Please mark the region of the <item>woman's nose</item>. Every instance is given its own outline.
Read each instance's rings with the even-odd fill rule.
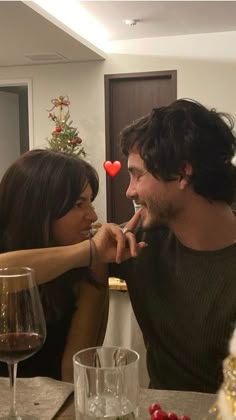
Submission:
[[[93,208],[92,204],[88,212],[87,213],[86,217],[92,222],[95,222],[97,219],[98,218],[94,207]]]

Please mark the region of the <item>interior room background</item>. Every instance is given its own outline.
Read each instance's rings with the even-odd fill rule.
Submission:
[[[25,79],[31,80],[32,92],[32,137],[29,142],[35,148],[46,147],[46,138],[53,130],[52,122],[47,118],[47,111],[50,107],[50,100],[61,95],[68,95],[71,103],[70,112],[73,123],[78,129],[87,153],[87,159],[97,168],[100,178],[100,192],[95,204],[100,222],[106,221],[106,176],[103,166],[105,158],[105,118],[104,95],[104,74],[130,73],[169,70],[177,70],[177,97],[193,98],[210,107],[214,107],[218,110],[231,113],[236,118],[236,57],[233,48],[236,38],[236,32],[230,33],[207,34],[173,37],[162,41],[162,50],[158,49],[158,39],[153,39],[134,42],[131,46],[130,41],[120,47],[119,53],[107,55],[106,60],[80,63],[39,65],[11,67],[0,67],[0,85],[4,80]],[[183,52],[188,44],[187,53]],[[5,140],[1,136],[1,142]]]

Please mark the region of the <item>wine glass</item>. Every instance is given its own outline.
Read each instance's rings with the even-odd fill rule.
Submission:
[[[15,399],[16,387],[17,363],[28,358],[37,352],[43,346],[46,336],[46,325],[40,298],[33,270],[27,267],[13,267],[9,268],[4,268],[0,269],[0,361],[7,363],[9,372],[11,396],[11,406],[10,411],[7,417],[1,417],[0,420],[6,419],[19,420],[29,419],[30,417],[18,415],[16,408],[16,397]]]

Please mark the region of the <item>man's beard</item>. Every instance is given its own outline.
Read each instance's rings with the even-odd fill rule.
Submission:
[[[143,230],[152,230],[160,226],[167,226],[176,219],[179,212],[179,208],[171,202],[166,200],[158,200],[160,201],[149,200],[146,205],[144,204],[143,206],[148,213],[141,216]]]

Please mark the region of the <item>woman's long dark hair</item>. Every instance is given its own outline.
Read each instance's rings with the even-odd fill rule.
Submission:
[[[8,169],[2,179],[0,185],[0,252],[4,252],[13,250],[46,247],[53,245],[51,234],[52,221],[63,217],[74,205],[88,183],[91,187],[93,196],[92,199],[96,197],[99,185],[98,176],[96,170],[87,162],[72,155],[65,153],[39,149],[28,152],[19,157]]]
[[[38,149],[26,153],[19,157],[8,169],[1,180],[0,187],[0,252],[4,252],[23,249],[42,248],[53,246],[52,229],[52,222],[64,216],[75,204],[85,187],[89,184],[92,190],[92,200],[96,197],[99,186],[98,176],[96,170],[87,162],[77,157],[67,153]],[[42,285],[41,290],[42,294],[46,296],[48,302],[48,306],[52,308],[52,303],[45,292],[48,291],[50,296],[53,296],[54,282]],[[61,275],[61,285],[67,281]],[[82,273],[85,275],[85,271],[82,269],[76,271]]]

